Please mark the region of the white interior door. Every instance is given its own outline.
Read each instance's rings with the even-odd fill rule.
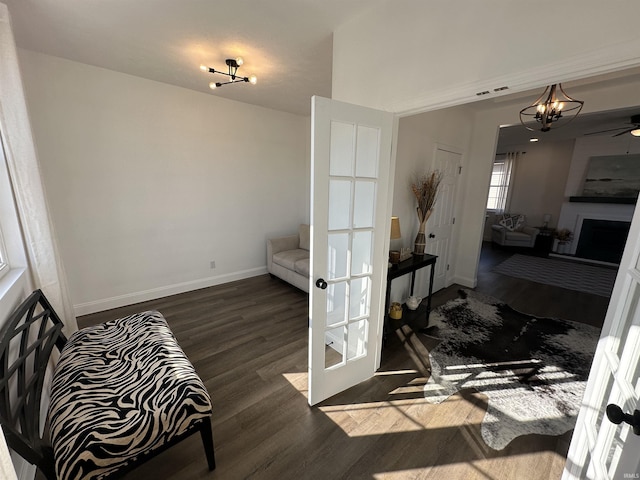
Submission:
[[[640,478],[638,449],[640,443],[627,424],[615,425],[606,418],[605,411],[608,404],[617,404],[627,413],[632,413],[637,408],[640,390],[640,209],[636,207],[630,231],[590,373],[585,393],[568,454],[563,479],[592,479],[603,480],[623,478]]]
[[[311,283],[310,288],[309,404],[313,405],[372,376],[378,365],[381,345],[390,223],[392,172],[391,148],[394,120],[393,114],[347,104],[315,96],[312,101]]]
[[[438,256],[435,268],[433,284],[433,292],[437,291],[449,285],[449,257],[453,235],[457,181],[460,173],[462,153],[453,148],[437,145],[435,149],[433,168],[439,170],[443,176],[434,210],[427,224],[427,243],[426,252]]]

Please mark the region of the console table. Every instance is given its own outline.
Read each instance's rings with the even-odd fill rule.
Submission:
[[[385,326],[384,331],[386,336],[389,317],[388,312],[390,304],[391,285],[393,279],[403,276],[407,274],[411,274],[411,280],[410,295],[413,295],[416,271],[422,268],[430,266],[429,287],[427,299],[426,318],[428,323],[429,314],[431,307],[431,300],[434,274],[436,261],[438,257],[430,254],[426,254],[421,256],[414,255],[409,259],[389,267],[387,277],[385,304]]]

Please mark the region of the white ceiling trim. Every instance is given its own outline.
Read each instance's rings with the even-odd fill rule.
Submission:
[[[640,40],[606,47],[585,54],[577,55],[569,59],[537,67],[512,75],[500,76],[481,82],[470,82],[457,85],[451,88],[432,91],[422,96],[408,98],[404,100],[386,105],[383,109],[393,112],[402,117],[503,96],[538,88],[553,83],[561,83],[619,71],[640,66]],[[477,92],[490,91],[488,95],[477,96]],[[510,88],[497,92],[493,90],[505,86]]]

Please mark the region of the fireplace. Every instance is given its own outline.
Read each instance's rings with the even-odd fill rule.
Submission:
[[[630,227],[630,222],[598,219],[590,219],[583,219],[575,255],[576,257],[595,260],[612,263],[619,264],[623,253]]]

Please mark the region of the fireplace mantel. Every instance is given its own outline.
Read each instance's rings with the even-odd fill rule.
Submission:
[[[592,196],[573,196],[569,197],[569,202],[580,203],[591,203],[614,204],[628,204],[635,205],[637,202],[637,198],[627,197],[614,197]]]
[[[575,255],[578,241],[581,231],[583,219],[608,220],[630,222],[633,216],[635,208],[635,198],[633,204],[622,204],[598,202],[565,202],[562,206],[559,220],[557,226],[558,229],[567,228],[574,234],[574,241],[570,243],[570,254]],[[600,199],[604,197],[596,197]]]

